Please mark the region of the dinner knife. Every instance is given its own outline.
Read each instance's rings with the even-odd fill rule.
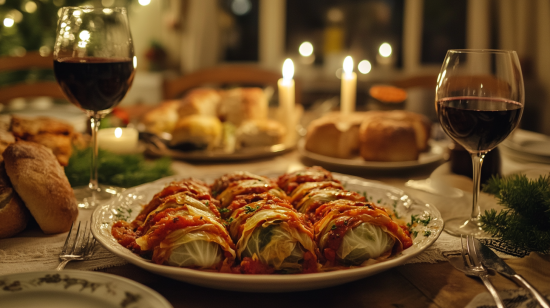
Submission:
[[[488,268],[493,270],[499,273],[505,277],[513,281],[520,286],[526,288],[536,299],[543,308],[550,308],[550,304],[547,300],[539,291],[520,275],[518,274],[498,256],[489,248],[483,244],[477,239],[475,239],[475,243],[477,251],[480,252],[479,256],[483,265]]]

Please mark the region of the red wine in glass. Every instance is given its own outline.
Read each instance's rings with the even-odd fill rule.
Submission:
[[[83,109],[96,112],[111,109],[117,105],[125,95],[133,81],[134,73],[134,68],[132,59],[118,58],[98,58],[88,57],[86,58],[63,58],[54,60],[54,68],[56,79],[72,103]]]
[[[438,117],[443,129],[449,136],[466,149],[472,153],[485,152],[494,148],[504,140],[518,125],[523,111],[523,107],[520,103],[503,99],[480,97],[450,97],[438,101],[436,105]]]

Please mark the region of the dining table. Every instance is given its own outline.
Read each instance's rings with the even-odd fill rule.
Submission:
[[[97,251],[90,260],[69,262],[66,268],[100,272],[127,278],[153,289],[165,298],[174,307],[286,307],[493,307],[494,303],[480,279],[467,276],[453,267],[443,256],[443,251],[460,251],[460,239],[443,232],[430,248],[407,262],[376,274],[353,281],[325,288],[291,292],[254,292],[232,291],[201,286],[177,280],[153,273],[118,257],[102,247],[96,247]],[[437,208],[441,213],[442,220],[468,213],[471,209],[472,189],[472,180],[465,176],[451,173],[450,162],[444,159],[421,167],[392,170],[366,170],[361,168],[328,166],[330,171],[359,177],[371,181],[377,181],[401,190],[408,195]],[[0,275],[55,269],[59,262],[58,255],[66,234],[43,235],[36,224],[31,224],[25,231],[11,238],[0,240]],[[214,176],[235,171],[247,171],[259,174],[281,174],[317,164],[305,157],[295,148],[280,155],[252,160],[224,162],[187,162],[179,160],[172,160],[172,168],[177,177],[193,177]],[[524,256],[505,256],[506,263],[537,287],[542,294],[550,295],[550,255],[531,252]],[[498,274],[491,273],[490,279],[510,307],[524,307],[528,293],[513,282]],[[550,165],[517,161],[501,153],[503,174],[526,172],[530,174],[549,174]],[[427,178],[460,190],[460,196],[451,197],[410,187],[406,183],[410,180],[423,180]],[[479,201],[482,210],[501,207],[493,196],[482,192]],[[94,210],[81,209],[78,220],[88,220]]]

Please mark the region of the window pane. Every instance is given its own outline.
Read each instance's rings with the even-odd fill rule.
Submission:
[[[258,61],[258,41],[259,25],[259,0],[220,0],[221,13],[222,15],[220,19],[221,22],[222,34],[221,38],[225,47],[223,55],[224,61],[230,62],[233,61],[237,62],[248,61]]]
[[[297,1],[287,1],[286,42],[286,52],[291,55],[298,53],[299,46],[306,41],[311,42],[314,48],[315,64],[326,64],[327,59],[331,54],[344,53],[350,53],[356,60],[365,59],[376,65],[376,56],[381,43],[390,43],[397,67],[401,66],[400,56],[401,50],[404,0],[343,0],[339,1],[329,0],[301,0]]]
[[[422,63],[427,64],[436,64],[440,65],[443,61],[448,49],[461,49],[466,48],[466,14],[467,0],[442,1],[440,0],[424,0],[423,36],[422,39]]]

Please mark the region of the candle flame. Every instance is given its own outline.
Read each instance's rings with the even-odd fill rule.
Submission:
[[[345,74],[351,74],[353,71],[353,60],[351,56],[347,56],[344,61],[343,64],[343,69]]]
[[[288,80],[292,79],[294,74],[294,66],[292,60],[288,58],[284,62],[282,71],[283,79]]]
[[[122,129],[119,127],[116,128],[114,133],[116,138],[120,138],[122,135]]]

